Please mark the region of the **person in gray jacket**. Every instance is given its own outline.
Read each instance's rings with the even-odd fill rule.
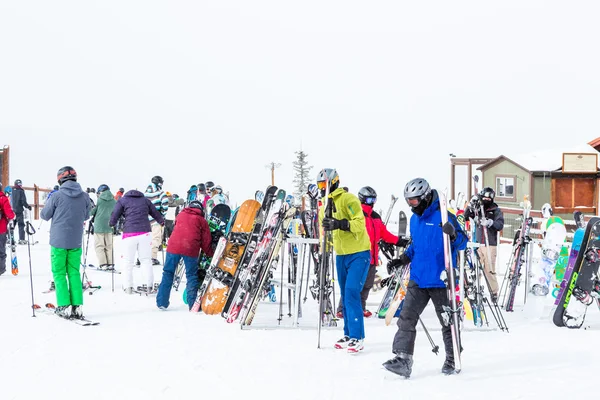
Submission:
[[[52,271],[56,289],[56,295],[57,303],[56,314],[64,318],[72,318],[83,319],[83,293],[80,272],[82,249],[82,239],[85,220],[89,218],[91,207],[91,202],[88,194],[83,191],[77,180],[77,174],[73,167],[66,166],[58,170],[57,177],[60,188],[47,202],[41,212],[41,218],[47,221],[52,219],[50,231],[51,261]]]

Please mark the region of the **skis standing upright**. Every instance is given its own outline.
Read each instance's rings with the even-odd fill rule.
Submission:
[[[461,370],[461,349],[460,326],[459,316],[460,308],[457,302],[455,293],[456,277],[455,278],[452,256],[451,242],[448,234],[443,233],[444,257],[446,270],[442,272],[442,281],[445,281],[447,287],[448,297],[450,301],[450,308],[446,310],[449,316],[449,322],[451,330],[453,346],[455,370],[458,374]],[[447,194],[445,191],[440,197],[440,204],[441,220],[442,226],[448,221],[447,198]]]
[[[321,329],[323,322],[323,316],[326,310],[324,304],[326,299],[324,295],[326,274],[330,266],[331,257],[332,235],[330,231],[323,230],[321,253],[321,257],[319,267],[319,311],[318,334],[318,348],[321,348]],[[323,199],[323,206],[325,207],[324,214],[324,218],[331,218],[333,211],[333,201],[329,198],[330,192],[330,182],[327,178],[326,184],[325,195]]]
[[[14,229],[14,223],[11,222],[9,228],[10,251],[11,253],[11,271],[14,276],[18,275],[18,267],[16,243]]]
[[[533,221],[532,217],[529,216],[531,205],[527,197],[526,197],[524,202],[523,217],[523,221],[519,236],[515,245],[512,259],[512,263],[509,267],[508,285],[508,293],[505,305],[505,310],[509,312],[514,311],[514,303],[517,287],[519,285],[521,276],[521,270],[524,264],[527,262],[528,256],[527,252],[528,246],[531,241],[529,234]]]

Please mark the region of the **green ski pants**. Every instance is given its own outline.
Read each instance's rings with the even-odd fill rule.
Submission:
[[[57,306],[79,305],[83,305],[83,296],[82,283],[80,274],[80,270],[82,250],[81,248],[69,249],[56,248],[51,246],[51,260],[52,270],[56,291]]]

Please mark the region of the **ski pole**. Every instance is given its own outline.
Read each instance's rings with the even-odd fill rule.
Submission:
[[[114,272],[115,268],[114,255],[114,235],[111,235],[111,244],[112,242],[111,249],[112,266],[111,273],[111,288],[113,294],[114,292]]]
[[[33,286],[32,269],[31,257],[30,246],[30,238],[34,233],[35,235],[35,230],[31,223],[28,220],[26,223],[26,232],[28,236],[28,253],[29,259],[30,281],[31,294],[32,306],[32,317],[36,317],[35,312],[34,290]]]
[[[419,315],[419,321],[432,347],[432,352],[437,355],[439,351],[439,346],[435,344],[430,334],[422,320]]]

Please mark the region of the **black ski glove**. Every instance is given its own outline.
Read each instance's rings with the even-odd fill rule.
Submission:
[[[30,205],[26,205],[25,208],[27,208],[30,212],[32,209],[32,207]]]
[[[395,270],[399,267],[406,265],[410,263],[410,259],[406,254],[402,254],[398,259],[395,259],[388,262],[387,267],[387,271],[389,275],[393,274]]]
[[[396,245],[396,246],[401,247],[406,247],[408,244],[410,240],[408,238],[404,237],[400,236],[402,237],[399,237],[397,242]]]
[[[345,219],[337,220],[339,219],[331,218],[324,218],[322,222],[323,229],[327,231],[331,231],[339,229],[347,231],[351,230],[350,229],[349,221]]]
[[[456,231],[454,226],[448,221],[443,225],[442,229],[445,234],[448,234],[452,242],[453,241],[456,239]]]

